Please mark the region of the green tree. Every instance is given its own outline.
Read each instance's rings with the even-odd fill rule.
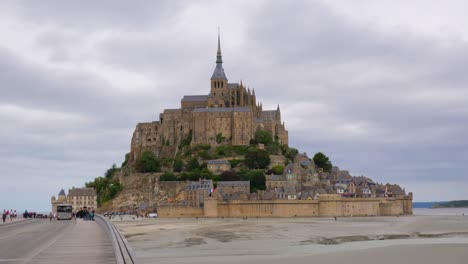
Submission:
[[[114,163],[105,173],[105,178],[112,178],[114,174],[118,171],[119,171],[119,168],[115,166],[117,165]]]
[[[277,142],[273,142],[267,145],[266,146],[266,151],[271,155],[276,155],[280,154],[281,150],[280,144]]]
[[[176,181],[178,180],[174,173],[170,172],[165,172],[160,176],[159,180],[162,181]]]
[[[231,168],[235,168],[236,167],[240,164],[244,162],[244,160],[242,159],[231,159],[233,160],[229,160],[229,162],[231,166]]]
[[[315,164],[318,168],[322,168],[325,172],[331,172],[332,167],[332,163],[331,162],[327,156],[321,152],[319,152],[314,155],[313,160]]]
[[[179,145],[179,148],[184,148],[182,147],[190,146],[192,139],[192,130],[190,130],[189,133],[186,138],[182,139],[182,140]]]
[[[259,170],[251,170],[253,171],[249,171],[244,174],[242,174],[241,179],[246,181],[250,181],[250,184],[251,192],[255,192],[258,190],[265,190],[266,188],[265,184],[266,180],[263,171]]]
[[[150,151],[144,151],[140,157],[136,162],[135,166],[137,171],[142,173],[153,172],[158,172],[162,169],[161,168],[160,160],[156,157],[154,153]]]
[[[174,172],[181,172],[183,170],[184,164],[183,160],[180,158],[178,157],[174,160],[173,164],[173,168]]]
[[[125,160],[124,161],[121,165],[122,168],[126,166],[127,165],[130,158],[130,153],[127,153],[125,156]]]
[[[239,181],[240,179],[240,178],[237,174],[236,176],[236,172],[232,170],[228,171],[225,171],[220,174],[220,180],[223,181]]]
[[[284,156],[292,160],[292,162],[297,154],[298,154],[298,150],[294,148],[287,148],[284,154]]]
[[[272,172],[273,170],[274,174],[278,175],[282,174],[284,170],[284,166],[282,165],[278,165],[280,164],[276,165],[272,167]]]
[[[255,134],[254,138],[256,143],[260,143],[266,145],[271,145],[269,144],[273,143],[273,139],[272,134],[268,131],[259,129],[259,130],[256,131]]]
[[[200,165],[197,158],[195,157],[191,158],[187,165],[187,171],[191,172],[192,171],[196,169],[200,169]]]
[[[104,203],[114,198],[122,189],[122,185],[118,182],[112,179],[113,178],[99,177],[95,177],[94,181],[86,183],[85,186],[89,188],[93,188],[96,189],[98,206],[100,206]]]
[[[245,155],[245,165],[251,169],[265,169],[270,163],[270,159],[269,154],[267,151],[258,149],[250,149]]]

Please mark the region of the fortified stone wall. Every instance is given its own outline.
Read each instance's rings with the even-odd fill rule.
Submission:
[[[204,208],[181,206],[162,207],[163,213],[158,215],[161,217],[223,217],[325,217],[374,216],[387,216],[408,215],[412,208],[409,204],[412,200],[412,196],[405,196],[394,198],[343,198],[338,195],[322,195],[319,200],[279,200],[267,201],[263,200],[247,201],[219,201],[213,197],[205,198],[204,204]],[[405,209],[404,203],[408,208]]]
[[[380,215],[383,216],[387,216],[402,215],[403,213],[403,208],[401,203],[396,201],[397,200],[393,200],[389,201],[383,202],[379,204],[380,210]]]
[[[203,217],[204,215],[204,210],[203,208],[184,205],[162,205],[157,208],[158,217],[167,218],[173,218],[178,217],[176,218],[182,217],[180,218],[187,217]]]
[[[217,206],[218,212],[218,216],[227,217],[292,217],[307,217],[318,216],[318,201],[298,201],[296,200],[292,201],[288,200],[266,201],[259,200],[255,201],[238,201],[218,202]]]

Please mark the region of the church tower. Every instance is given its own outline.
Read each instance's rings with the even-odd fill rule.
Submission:
[[[227,83],[228,83],[222,64],[223,63],[220,45],[220,35],[218,31],[218,44],[217,55],[216,66],[211,78],[211,95],[215,97],[216,97],[217,93],[219,95],[221,94],[222,90],[227,90],[228,86]]]

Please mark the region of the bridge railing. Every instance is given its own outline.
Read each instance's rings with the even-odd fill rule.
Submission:
[[[128,242],[125,238],[115,226],[112,222],[101,215],[96,215],[96,221],[103,226],[110,237],[112,241],[113,248],[116,258],[117,264],[134,264],[136,260],[132,250]]]

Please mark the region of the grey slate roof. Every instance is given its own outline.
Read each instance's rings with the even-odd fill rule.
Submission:
[[[59,196],[63,196],[61,195],[65,196],[66,195],[64,190],[62,188],[61,190],[58,195]]]
[[[182,99],[181,101],[184,102],[200,102],[207,101],[209,97],[209,95],[185,95]]]
[[[69,196],[96,196],[96,190],[93,188],[73,188],[69,190]]]
[[[228,88],[236,88],[240,85],[238,83],[228,83]]]
[[[195,112],[249,112],[252,110],[248,107],[236,107],[234,108],[196,108],[192,111]]]
[[[180,109],[164,109],[164,113],[174,113],[179,112],[182,110]]]
[[[200,181],[195,182],[191,182],[186,186],[186,190],[190,190],[207,189],[211,189],[211,180],[202,180]]]
[[[224,70],[221,64],[222,63],[217,63],[217,66],[216,66],[212,76],[211,79],[220,79],[227,80],[227,78],[224,72]]]
[[[284,186],[283,189],[284,193],[289,194],[295,194],[293,195],[297,194],[296,190],[294,186]]]
[[[283,175],[267,175],[265,177],[267,182],[268,181],[285,181],[287,180],[285,176]]]
[[[220,187],[250,187],[250,181],[219,181],[217,186]]]

